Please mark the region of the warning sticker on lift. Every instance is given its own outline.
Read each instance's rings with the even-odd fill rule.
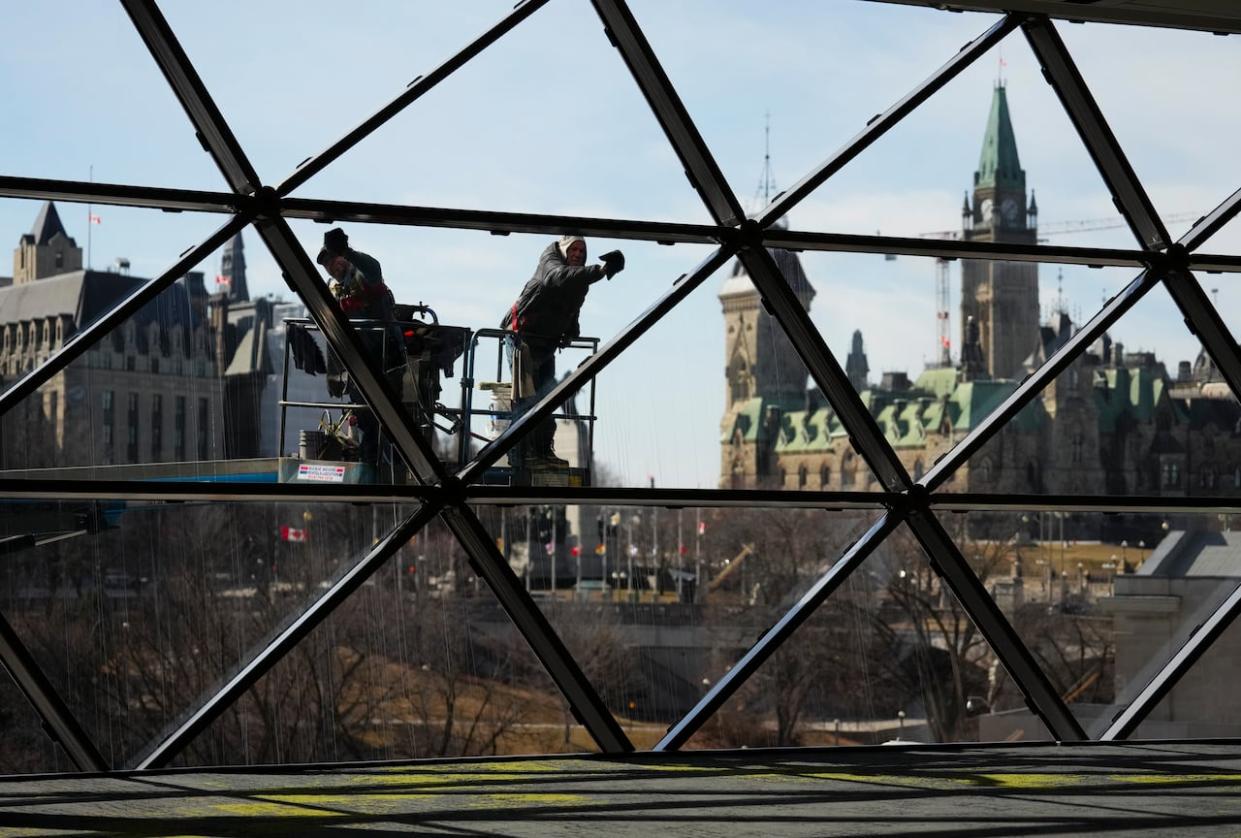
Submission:
[[[338,465],[316,464],[303,463],[298,466],[297,480],[303,481],[343,483],[345,478],[345,467]]]

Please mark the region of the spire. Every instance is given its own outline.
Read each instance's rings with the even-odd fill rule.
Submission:
[[[864,349],[863,337],[860,330],[855,330],[852,337],[851,350],[847,355],[846,364],[846,373],[854,389],[859,393],[867,389],[868,383],[867,378],[869,370],[867,358]]]
[[[48,201],[42,207],[30,234],[34,244],[41,246],[48,244],[53,237],[58,234],[62,235],[69,239],[53,202]]]
[[[221,259],[221,274],[228,282],[229,302],[235,302],[249,301],[249,297],[246,276],[246,265],[242,235],[240,231],[224,246]]]
[[[975,187],[1008,187],[1025,191],[1025,174],[1020,165],[1015,137],[1011,122],[1006,94],[1006,86],[998,83],[995,88],[981,153],[979,167],[975,174]]]

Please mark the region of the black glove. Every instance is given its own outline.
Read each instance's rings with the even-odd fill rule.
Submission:
[[[605,276],[609,279],[616,274],[622,271],[625,266],[625,259],[623,253],[618,250],[614,250],[603,254],[598,258],[604,263]]]

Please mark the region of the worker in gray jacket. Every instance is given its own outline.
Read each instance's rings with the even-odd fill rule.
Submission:
[[[580,235],[570,234],[551,244],[541,254],[536,270],[501,323],[501,327],[513,331],[513,400],[515,417],[521,414],[550,390],[555,381],[555,352],[580,335],[579,315],[590,285],[604,278],[609,279],[625,267],[625,259],[621,251],[611,251],[600,256],[602,264],[586,265],[587,245]],[[554,421],[547,419],[531,430],[510,459],[514,466],[528,469],[564,469],[569,463],[555,456],[553,448]]]

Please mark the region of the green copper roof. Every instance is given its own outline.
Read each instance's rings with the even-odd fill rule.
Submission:
[[[1015,137],[1010,119],[1005,86],[997,85],[994,90],[992,103],[983,143],[978,170],[975,174],[975,187],[1008,187],[1025,190],[1025,174],[1020,165]]]

